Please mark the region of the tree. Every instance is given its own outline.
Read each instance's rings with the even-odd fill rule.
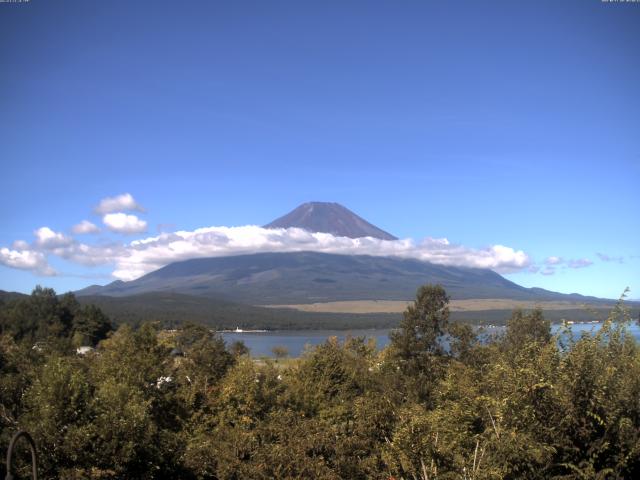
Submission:
[[[181,393],[184,398],[184,402],[190,406],[193,410],[197,410],[205,404],[212,390],[224,376],[229,368],[235,363],[236,359],[226,348],[225,342],[219,334],[212,333],[208,328],[193,324],[186,324],[178,333],[176,339],[176,346],[184,352],[184,356],[178,363],[176,370],[176,379],[181,386]]]
[[[95,345],[99,340],[103,339],[112,328],[111,322],[98,307],[91,305],[81,307],[73,293],[67,293],[58,297],[53,289],[37,286],[30,296],[11,301],[6,305],[0,305],[0,328],[2,332],[10,335],[17,341],[23,340],[28,343],[41,342],[47,342],[50,348],[61,351],[69,348],[69,339],[73,338],[73,343],[77,346],[90,344]]]
[[[398,364],[398,369],[404,374],[407,381],[407,393],[416,395],[420,401],[427,401],[436,379],[441,377],[443,372],[442,358],[445,352],[442,341],[448,329],[449,310],[448,306],[449,298],[441,285],[428,285],[419,288],[414,303],[408,306],[403,315],[399,330],[392,332],[390,336],[393,356]]]
[[[47,454],[41,456],[41,468],[49,475],[54,475],[62,468],[69,468],[76,464],[86,462],[85,453],[91,449],[91,438],[86,435],[86,423],[90,420],[89,405],[93,395],[86,370],[73,357],[53,355],[48,356],[46,363],[39,370],[34,382],[25,394],[24,401],[27,413],[21,418],[21,422],[35,438],[39,446]]]
[[[523,312],[523,310],[518,309],[513,312],[511,317],[507,322],[507,329],[505,339],[505,345],[510,349],[520,349],[530,343],[535,343],[541,345],[548,343],[551,338],[551,328],[550,321],[545,319],[541,308],[539,307],[528,313]]]
[[[169,390],[159,388],[160,381],[169,377],[170,349],[159,343],[157,327],[148,323],[135,330],[126,325],[121,327],[111,336],[101,343],[100,354],[87,359],[90,377],[94,384],[95,391],[91,401],[92,423],[86,427],[85,435],[92,440],[92,465],[103,470],[111,469],[116,472],[113,478],[152,478],[174,459],[176,442],[174,432],[180,426]]]
[[[414,303],[408,306],[403,315],[399,330],[391,333],[391,343],[401,358],[408,360],[426,354],[443,354],[442,344],[439,340],[447,331],[449,315],[449,298],[441,285],[429,285],[422,286],[418,289]]]
[[[289,350],[286,346],[276,345],[271,350],[274,355],[277,359],[282,359],[286,358],[289,354]]]
[[[73,342],[75,346],[87,345],[94,346],[101,340],[107,337],[108,333],[114,329],[110,320],[103,312],[100,308],[94,305],[85,305],[77,312],[73,318]]]
[[[58,339],[67,336],[70,332],[73,313],[68,302],[61,304],[53,289],[36,286],[29,297],[19,299],[9,303],[5,309],[2,331],[11,335],[18,341],[23,340],[30,342]]]
[[[235,358],[240,357],[244,355],[248,355],[250,352],[250,350],[242,340],[236,340],[231,343],[229,347],[229,351]]]

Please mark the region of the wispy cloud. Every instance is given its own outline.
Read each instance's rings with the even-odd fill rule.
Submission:
[[[580,259],[569,260],[566,265],[570,268],[575,269],[583,268],[591,266],[594,262],[586,258],[582,258]]]
[[[553,275],[560,269],[564,269],[568,268],[575,269],[585,268],[593,265],[593,261],[587,258],[571,259],[566,260],[562,257],[558,256],[549,256],[541,264],[534,264],[527,270],[532,273],[538,273],[546,276]]]
[[[98,233],[100,232],[100,228],[91,222],[87,220],[83,220],[83,221],[77,224],[72,227],[72,232],[75,234],[85,234]]]
[[[547,258],[544,263],[547,265],[558,265],[563,263],[564,261],[562,257],[555,256],[551,256]]]
[[[596,254],[601,261],[606,262],[614,262],[622,264],[624,263],[624,257],[620,256],[610,256],[606,254],[602,253],[596,253]]]
[[[101,200],[99,204],[94,210],[97,214],[103,215],[115,212],[134,211],[145,212],[144,208],[139,204],[136,201],[130,193],[126,193],[112,197],[108,197]]]

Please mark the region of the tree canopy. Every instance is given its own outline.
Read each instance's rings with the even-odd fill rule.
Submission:
[[[53,291],[38,288],[30,298],[0,305],[0,440],[4,445],[17,428],[29,430],[39,446],[42,478],[74,479],[165,478],[200,479],[478,479],[528,479],[640,478],[640,348],[627,329],[630,320],[619,307],[594,335],[574,336],[568,326],[553,336],[541,310],[514,312],[503,335],[480,338],[472,328],[448,322],[448,297],[442,287],[427,285],[418,290],[389,346],[381,350],[364,338],[330,339],[296,359],[275,361],[252,358],[241,345],[227,346],[219,336],[207,328],[190,323],[170,332],[148,322],[136,328],[124,325],[109,333],[109,322],[99,310],[78,306],[72,296],[57,297]],[[73,345],[97,341],[95,353],[76,355]]]

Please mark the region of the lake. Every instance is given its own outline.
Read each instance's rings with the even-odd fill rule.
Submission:
[[[251,351],[253,357],[273,357],[272,348],[276,346],[282,346],[287,348],[291,357],[296,357],[301,355],[307,345],[311,346],[318,345],[326,341],[329,337],[336,336],[342,341],[348,336],[357,337],[375,338],[378,348],[384,348],[389,342],[389,336],[390,329],[371,329],[367,330],[354,330],[350,331],[340,330],[303,330],[255,332],[225,332],[221,334],[224,339],[228,344],[237,340],[242,340]],[[597,323],[578,323],[571,326],[576,338],[583,332],[588,332],[600,328],[601,324]],[[632,335],[640,342],[640,326],[635,322],[628,328]],[[498,333],[502,331],[505,327],[488,327],[485,331]],[[552,325],[552,332],[556,333],[560,325]]]

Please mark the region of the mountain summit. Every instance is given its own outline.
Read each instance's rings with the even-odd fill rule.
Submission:
[[[384,240],[398,240],[396,237],[373,225],[340,204],[328,202],[309,202],[301,205],[285,215],[264,226],[264,228],[284,228],[297,227],[313,232],[322,232],[344,237],[357,238],[368,236]]]

